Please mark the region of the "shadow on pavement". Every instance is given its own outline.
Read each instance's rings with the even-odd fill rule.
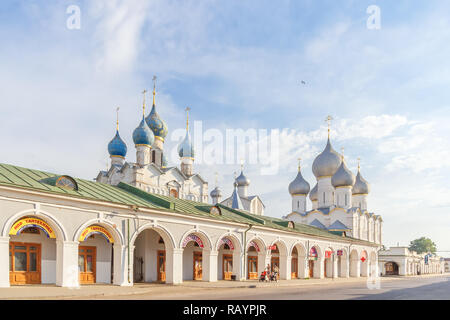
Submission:
[[[450,300],[450,277],[447,277],[446,280],[439,282],[431,284],[420,286],[408,288],[404,288],[381,293],[379,294],[370,294],[353,298],[353,300]]]

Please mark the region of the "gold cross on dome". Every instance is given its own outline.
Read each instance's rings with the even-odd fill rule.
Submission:
[[[142,92],[143,96],[143,113],[145,117],[145,95],[147,92],[147,91],[145,88]]]
[[[297,160],[298,160],[298,169],[300,172],[301,166],[301,160],[302,160],[300,156]]]
[[[119,111],[120,107],[117,107],[116,110],[116,118],[117,132],[119,129]]]
[[[186,107],[185,109],[186,113],[186,118],[187,116],[186,121],[186,127],[188,131],[189,125],[189,112],[191,109],[190,107]]]
[[[155,74],[152,79],[153,81],[153,105],[155,105],[155,101],[156,87],[156,82],[157,78]]]
[[[357,158],[358,162],[358,171],[360,171],[360,162],[361,158],[359,157]]]
[[[329,114],[325,120],[327,122],[328,128],[328,139],[330,136],[330,131],[331,121],[334,120],[332,116],[330,115]]]
[[[342,158],[344,158],[344,147],[341,147],[341,150]]]

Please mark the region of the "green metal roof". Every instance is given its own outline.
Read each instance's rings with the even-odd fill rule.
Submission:
[[[18,187],[48,193],[58,194],[78,198],[101,201],[125,205],[158,209],[178,213],[232,222],[247,224],[309,235],[319,236],[341,241],[346,239],[361,243],[374,245],[373,243],[348,237],[346,238],[312,226],[296,223],[293,229],[288,227],[288,221],[279,218],[255,215],[248,212],[233,209],[220,204],[221,215],[211,214],[210,210],[213,205],[204,203],[155,194],[149,193],[128,184],[122,182],[115,186],[77,178],[73,178],[78,185],[78,190],[73,190],[55,185],[56,179],[61,176],[53,173],[19,167],[7,164],[0,164],[0,185]]]

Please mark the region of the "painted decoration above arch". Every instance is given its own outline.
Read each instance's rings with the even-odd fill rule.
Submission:
[[[95,234],[98,234],[102,236],[106,239],[108,243],[114,243],[114,239],[110,233],[107,229],[101,226],[95,225],[91,225],[84,229],[79,238],[79,241],[82,242],[89,238],[91,236]]]
[[[182,248],[185,248],[187,244],[191,241],[193,241],[197,243],[200,248],[204,248],[204,246],[202,240],[197,235],[193,234],[189,234],[184,240],[182,244]]]
[[[230,249],[230,250],[234,250],[234,246],[232,241],[230,241],[232,240],[226,237],[224,237],[224,239],[223,237],[219,243],[219,249],[222,244],[227,244]]]
[[[311,247],[310,252],[310,254],[309,254],[311,258],[317,258],[318,256],[318,255],[317,251],[315,247]]]
[[[9,235],[18,235],[24,230],[31,227],[35,227],[38,228],[44,232],[48,238],[55,239],[56,235],[52,228],[43,220],[39,218],[27,217],[20,219],[14,223],[10,230]]]
[[[260,249],[256,242],[255,241],[251,241],[248,246],[248,248],[252,247],[253,246],[256,250],[258,253],[260,250]]]

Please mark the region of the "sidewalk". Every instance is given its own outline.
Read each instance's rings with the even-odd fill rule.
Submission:
[[[15,286],[8,288],[0,288],[0,299],[43,299],[62,298],[77,297],[87,299],[90,297],[128,295],[152,293],[156,295],[167,293],[178,293],[184,290],[198,290],[220,288],[225,289],[244,288],[283,287],[340,284],[361,282],[362,283],[367,282],[367,278],[361,277],[362,278],[310,279],[280,280],[279,282],[265,283],[254,280],[240,281],[220,281],[216,282],[186,281],[179,285],[173,285],[157,283],[139,283],[132,286],[126,286],[122,287],[104,284],[86,285],[76,289],[58,287],[54,285],[43,285]],[[416,276],[397,276],[381,277],[380,281],[405,280],[417,278],[449,276],[450,274],[436,274]]]

